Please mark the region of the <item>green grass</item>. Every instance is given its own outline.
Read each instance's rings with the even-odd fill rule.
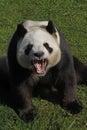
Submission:
[[[26,19],[39,20],[53,20],[54,22],[59,28],[62,31],[70,45],[70,47],[74,55],[78,57],[79,59],[85,63],[87,63],[87,0],[1,0],[0,3],[0,55],[6,55],[7,48],[9,39],[12,34],[16,28],[17,24]],[[33,102],[36,107],[37,111],[37,115],[34,120],[33,122],[28,123],[24,123],[16,114],[12,109],[7,107],[7,106],[0,105],[0,130],[60,130],[87,130],[87,87],[85,86],[78,86],[78,96],[83,104],[83,108],[82,112],[76,115],[72,115],[66,111],[62,109],[59,105],[55,105],[47,101],[35,98],[34,97]]]

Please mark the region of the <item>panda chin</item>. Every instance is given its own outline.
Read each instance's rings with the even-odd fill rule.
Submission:
[[[46,59],[34,59],[32,62],[35,69],[36,74],[39,76],[44,76],[46,73],[46,69],[48,64],[48,60]]]

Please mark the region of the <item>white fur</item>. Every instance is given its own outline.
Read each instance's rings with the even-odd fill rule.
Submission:
[[[48,25],[48,21],[38,21],[26,20],[23,24],[23,26],[28,30],[26,31],[31,31],[33,28],[42,26],[43,27]]]
[[[49,63],[47,67],[46,71],[50,68],[54,66],[60,61],[61,55],[60,46],[59,48],[60,43],[59,36],[58,32],[56,32],[57,36],[57,40],[55,40],[55,39],[52,35],[47,32],[45,28],[40,27],[40,25],[43,26],[41,25],[47,26],[47,22],[48,24],[47,20],[46,22],[39,22],[27,21],[23,24],[24,26],[27,30],[27,32],[22,40],[21,38],[17,45],[17,58],[20,65],[25,68],[29,69],[33,69],[33,67],[31,63],[32,59],[33,59],[37,58],[34,56],[34,52],[35,53],[39,51],[43,51],[44,53],[44,55],[40,58],[42,59],[46,59],[44,58],[48,59]],[[28,44],[32,44],[33,46],[28,56],[24,54],[26,53],[24,52]],[[48,43],[51,48],[53,48],[53,52],[50,54],[47,49],[43,46],[44,43]],[[32,27],[33,25],[33,29]]]
[[[23,24],[23,25],[25,28],[25,30],[26,28],[28,32],[33,30],[38,27],[43,28],[45,28],[48,24],[49,21],[38,21],[26,20]],[[57,39],[57,44],[61,43],[60,42],[60,40],[58,32],[55,26]]]

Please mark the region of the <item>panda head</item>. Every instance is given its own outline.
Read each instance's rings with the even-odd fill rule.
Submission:
[[[22,24],[24,28],[25,30],[26,28],[26,32],[23,38],[20,38],[20,39],[17,44],[17,60],[18,64],[24,68],[31,70],[36,74],[39,76],[44,76],[50,68],[55,66],[60,60],[61,55],[60,46],[60,41],[58,32],[56,28],[51,21],[41,21],[43,22],[36,21],[32,21],[28,20],[23,23]]]

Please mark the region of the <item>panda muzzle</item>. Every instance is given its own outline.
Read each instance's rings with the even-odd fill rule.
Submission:
[[[45,71],[48,64],[48,60],[46,59],[39,59],[41,60],[34,59],[33,62],[33,64],[37,74],[43,74]]]

